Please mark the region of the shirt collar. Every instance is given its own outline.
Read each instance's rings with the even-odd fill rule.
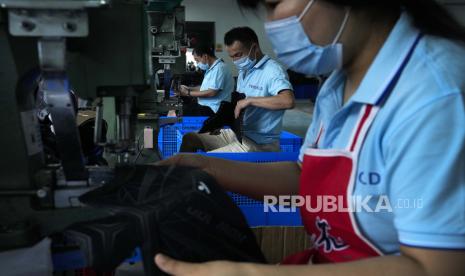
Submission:
[[[340,69],[333,72],[324,83],[321,89],[320,90],[318,97],[321,98],[321,97],[325,97],[333,93],[336,93],[342,88],[340,87],[344,85],[345,81],[345,76],[344,71]]]
[[[419,34],[419,30],[413,26],[412,20],[407,13],[402,13],[399,19],[384,44],[352,98],[351,101],[375,105],[382,96],[407,57]]]
[[[268,55],[264,55],[254,66],[254,67],[252,68],[257,69],[263,66],[270,58]]]
[[[244,79],[248,74],[249,76],[249,73],[254,71],[256,69],[260,69],[258,68],[263,67],[266,62],[271,59],[268,55],[264,55],[251,69],[247,71],[241,70],[239,71],[239,75],[242,75]]]
[[[223,62],[223,60],[219,58],[217,59],[216,59],[214,63],[213,62],[212,66],[210,66],[206,72],[207,72],[213,69],[218,63]]]

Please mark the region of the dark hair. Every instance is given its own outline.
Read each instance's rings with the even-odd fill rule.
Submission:
[[[211,57],[215,57],[214,49],[212,46],[204,44],[200,44],[200,45],[195,46],[193,50],[193,54],[198,56],[202,56],[206,54],[207,55]]]
[[[248,48],[250,48],[254,43],[259,44],[258,38],[256,34],[251,28],[247,27],[236,27],[227,32],[224,37],[224,42],[226,46],[230,46],[236,41],[238,41]]]
[[[433,35],[451,39],[465,41],[465,30],[448,11],[434,0],[322,0],[337,5],[348,6],[357,9],[365,9],[369,8],[378,10],[384,12],[389,11],[399,13],[403,9],[411,15],[417,28],[425,34]],[[255,8],[264,0],[237,0],[240,6],[248,8]]]

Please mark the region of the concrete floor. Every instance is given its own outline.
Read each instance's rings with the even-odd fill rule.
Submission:
[[[309,100],[296,100],[296,107],[292,110],[287,110],[284,116],[283,126],[284,130],[292,133],[304,138],[307,130],[311,122],[313,112],[314,104]]]

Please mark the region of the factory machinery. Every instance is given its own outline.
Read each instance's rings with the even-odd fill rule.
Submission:
[[[60,232],[75,223],[102,218],[109,214],[97,208],[92,208],[80,202],[79,197],[85,193],[108,183],[114,176],[114,167],[123,164],[155,162],[160,156],[157,144],[158,130],[161,125],[177,122],[179,118],[168,118],[160,116],[171,110],[181,110],[182,104],[178,97],[170,97],[171,81],[173,74],[185,72],[185,56],[183,52],[187,45],[185,30],[185,12],[179,0],[0,0],[0,126],[1,132],[0,145],[0,252],[31,246],[46,237]],[[95,115],[92,138],[93,146],[104,149],[106,158],[112,160],[108,166],[88,166],[88,158],[82,148],[82,136],[76,124],[77,108],[81,98],[94,102]],[[115,135],[104,135],[108,127],[103,117],[110,112],[116,119]],[[44,128],[53,135],[52,150],[49,141],[44,141]],[[146,275],[153,274],[154,267],[146,267]],[[147,256],[147,260],[153,260],[153,256]],[[50,158],[51,151],[56,158]]]

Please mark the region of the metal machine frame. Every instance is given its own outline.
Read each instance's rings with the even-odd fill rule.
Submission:
[[[184,8],[179,6],[182,0],[169,1],[117,0],[0,0],[0,127],[3,133],[0,137],[2,158],[0,162],[0,251],[32,245],[43,237],[61,231],[72,223],[100,218],[106,216],[105,212],[83,206],[77,197],[88,191],[105,184],[113,178],[113,167],[86,167],[83,159],[70,90],[84,98],[115,97],[116,107],[108,107],[98,104],[96,109],[95,142],[107,147],[107,153],[116,155],[118,162],[128,163],[138,159],[137,133],[147,125],[154,129],[155,143],[160,125],[176,122],[180,119],[160,120],[160,114],[172,109],[181,110],[180,100],[169,98],[169,79],[178,59],[183,62],[181,51],[186,42],[184,34]],[[52,118],[61,164],[46,164],[37,117],[40,112]],[[118,120],[116,141],[103,142],[101,135],[103,108],[114,108]],[[158,99],[156,73],[160,68],[165,70],[165,88],[163,100]],[[43,110],[38,110],[34,94],[38,89],[44,94]],[[155,146],[152,153],[155,161],[159,153]]]

